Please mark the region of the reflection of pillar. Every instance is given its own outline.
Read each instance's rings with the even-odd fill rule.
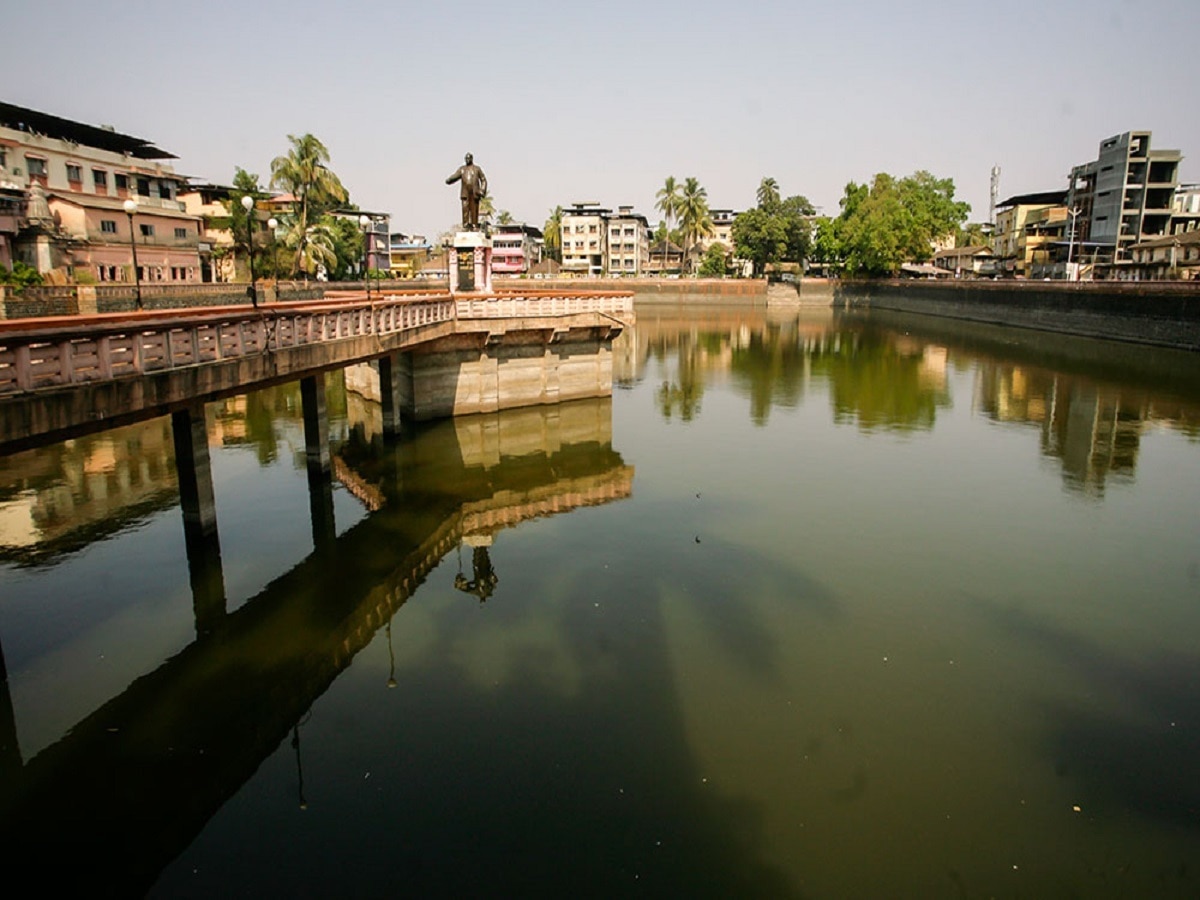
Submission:
[[[382,425],[385,438],[391,439],[401,436],[401,413],[403,393],[401,389],[401,367],[399,357],[392,355],[379,358],[380,395],[382,408]]]
[[[203,636],[215,630],[224,616],[226,603],[204,408],[203,404],[175,412],[172,416],[172,425],[186,548],[197,636]]]
[[[0,647],[0,778],[15,774],[21,767],[22,763],[17,734],[14,710],[12,704],[2,647]]]
[[[325,386],[323,373],[301,379],[301,389],[312,529],[314,545],[318,551],[331,545],[336,533],[333,504],[328,425],[325,404]]]

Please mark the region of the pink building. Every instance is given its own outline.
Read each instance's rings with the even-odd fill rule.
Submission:
[[[531,266],[535,265],[541,260],[542,232],[535,227],[523,224],[494,225],[492,236],[492,272],[496,274],[517,275],[528,273]]]
[[[23,195],[24,204],[16,218],[15,233],[6,240],[11,256],[61,280],[90,278],[99,281],[134,281],[132,241],[136,241],[140,277],[147,282],[200,282],[199,247],[201,219],[186,213],[178,196],[187,180],[162,161],[175,157],[140,138],[0,102],[0,189]],[[126,212],[125,201],[137,203],[132,217]]]

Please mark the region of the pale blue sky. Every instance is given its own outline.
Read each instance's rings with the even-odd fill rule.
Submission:
[[[834,214],[846,181],[865,181],[880,170],[903,176],[921,168],[954,180],[975,221],[987,218],[990,168],[1002,166],[1000,196],[1065,187],[1070,166],[1094,158],[1100,139],[1128,130],[1153,129],[1153,146],[1183,150],[1182,180],[1200,182],[1200,135],[1193,42],[1200,29],[1198,0],[1012,0],[1005,4],[938,0],[917,4],[862,0],[839,3],[590,0],[461,2],[214,2],[41,0],[12,5],[1,14],[0,99],[143,137],[178,156],[178,172],[228,184],[238,164],[268,180],[270,159],[287,149],[286,134],[312,132],[330,148],[333,166],[362,208],[391,212],[394,229],[436,235],[458,219],[457,188],[442,183],[469,149],[486,172],[497,205],[540,227],[552,206],[578,200],[633,205],[655,222],[654,195],[668,175],[698,177],[715,208],[746,208],[764,174]]]

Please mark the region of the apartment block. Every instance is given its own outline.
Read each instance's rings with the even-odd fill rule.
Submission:
[[[1113,277],[1123,277],[1120,268],[1130,262],[1129,247],[1168,234],[1182,156],[1179,150],[1152,150],[1150,131],[1131,131],[1102,140],[1096,160],[1073,167],[1067,201],[1068,208],[1078,215],[1075,241],[1084,258],[1093,258],[1099,265],[1110,267]]]
[[[1045,265],[1051,263],[1055,248],[1064,238],[1067,225],[1066,191],[1050,191],[1012,196],[997,205],[995,229],[991,238],[997,273],[1007,277],[1034,277],[1035,268],[1041,271]]]
[[[91,278],[100,281],[134,281],[132,242],[136,241],[140,279],[147,282],[200,282],[200,218],[187,213],[178,197],[187,180],[163,161],[176,158],[147,141],[118,132],[106,126],[94,126],[6,103],[0,103],[0,196],[8,201],[0,211],[0,255],[33,266],[50,279]],[[132,217],[125,212],[125,201],[137,203]]]
[[[542,254],[543,236],[541,229],[522,223],[511,223],[492,226],[492,270],[494,274],[520,275],[528,273],[531,267],[540,262]]]
[[[616,214],[609,217],[607,224],[608,234],[607,273],[612,275],[642,276],[649,266],[649,249],[650,227],[646,217],[633,211],[632,206],[619,206]]]
[[[612,211],[593,201],[582,201],[574,203],[563,211],[560,229],[562,246],[562,271],[582,275],[600,275],[604,273],[608,254],[608,236],[607,221]]]

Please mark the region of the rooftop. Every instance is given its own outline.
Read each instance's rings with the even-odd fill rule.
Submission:
[[[74,142],[86,146],[129,155],[141,159],[174,159],[178,157],[152,145],[149,141],[118,132],[109,128],[82,123],[0,101],[0,125],[21,132]]]

